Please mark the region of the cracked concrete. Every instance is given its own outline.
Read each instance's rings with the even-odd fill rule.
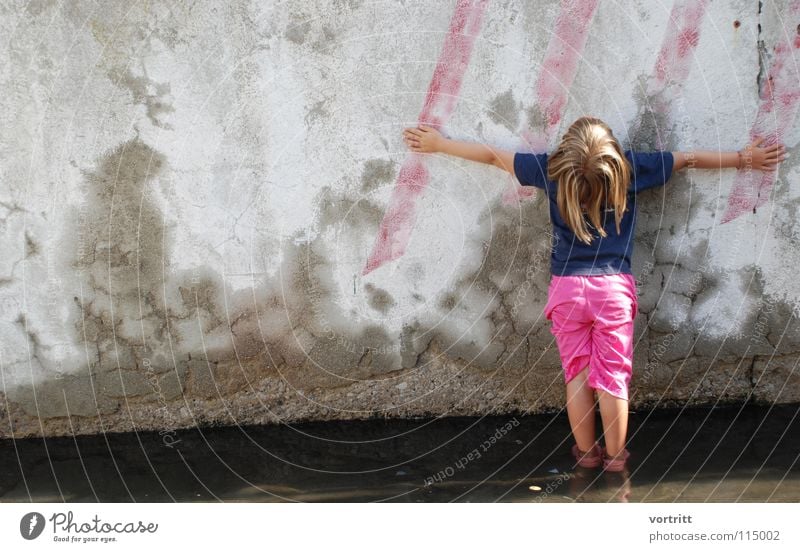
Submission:
[[[0,193],[0,337],[0,437],[179,428],[203,424],[239,424],[368,418],[541,412],[563,408],[563,378],[557,351],[543,313],[549,280],[550,226],[542,194],[509,207],[500,200],[508,176],[496,169],[440,155],[425,158],[431,181],[420,201],[406,254],[364,277],[360,276],[406,156],[399,131],[417,118],[433,69],[418,60],[436,60],[454,6],[429,3],[386,5],[378,15],[369,2],[324,2],[298,11],[288,6],[153,3],[125,12],[116,6],[97,13],[82,5],[28,4],[26,13],[11,9],[0,21],[9,46],[4,53],[1,149],[10,154],[0,173],[7,185]],[[800,289],[792,273],[798,262],[797,169],[791,157],[780,171],[771,207],[719,225],[733,176],[731,171],[684,171],[665,186],[639,195],[634,266],[639,295],[632,400],[634,408],[730,402],[796,402]],[[782,37],[781,2],[756,9],[743,0],[714,4],[706,17],[711,33],[704,26],[689,78],[678,87],[654,91],[648,83],[667,14],[641,6],[622,17],[612,4],[601,6],[561,126],[587,111],[607,120],[627,147],[649,150],[661,142],[671,149],[740,148],[758,103],[772,46]],[[520,21],[553,21],[558,2],[535,7],[491,5],[447,133],[471,141],[477,127],[483,140],[511,149],[522,142],[515,133],[523,120],[534,133],[546,126],[531,87],[548,43]],[[67,22],[44,34],[53,15]],[[644,46],[628,53],[633,36]],[[65,52],[66,33],[76,44]]]

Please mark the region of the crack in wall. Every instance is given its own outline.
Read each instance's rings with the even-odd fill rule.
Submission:
[[[757,23],[756,48],[758,62],[758,69],[756,77],[756,89],[759,97],[763,94],[762,84],[763,75],[766,69],[766,63],[767,51],[765,42],[762,38],[762,28],[761,21],[763,4],[761,0],[758,1]]]

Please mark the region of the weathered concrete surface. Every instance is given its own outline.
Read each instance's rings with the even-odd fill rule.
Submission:
[[[0,437],[25,436],[321,419],[525,412],[562,408],[564,379],[543,309],[549,275],[549,221],[540,195],[509,205],[500,199],[511,179],[496,169],[442,156],[424,158],[431,182],[419,199],[413,231],[403,256],[361,276],[406,153],[400,131],[417,120],[457,2],[243,3],[89,3],[23,2],[5,4],[2,14],[0,216]],[[798,247],[798,166],[791,155],[781,168],[767,202],[721,225],[734,186],[735,170],[676,174],[665,188],[641,195],[634,268],[640,288],[632,406],[741,401],[799,401]],[[670,11],[657,3],[598,4],[560,119],[560,128],[588,112],[606,119],[627,148],[732,149],[742,147],[773,80],[782,92],[773,117],[790,149],[795,143],[797,3],[740,1],[675,3],[692,28],[669,27]],[[487,2],[455,107],[444,128],[451,136],[520,149],[520,134],[548,136],[534,89],[562,4],[551,2]]]

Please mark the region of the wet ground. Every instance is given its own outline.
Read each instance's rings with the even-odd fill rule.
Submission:
[[[630,459],[627,472],[617,474],[573,468],[569,451],[572,443],[565,414],[505,417],[313,423],[292,426],[204,428],[163,435],[156,433],[110,434],[90,437],[11,440],[0,441],[0,502],[29,501],[127,502],[132,501],[257,501],[552,502],[677,501],[700,502],[796,502],[800,500],[800,405],[787,406],[643,411],[631,413],[629,432]]]

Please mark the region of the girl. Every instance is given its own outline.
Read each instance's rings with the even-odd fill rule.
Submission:
[[[566,132],[556,150],[551,155],[504,151],[485,145],[447,139],[432,127],[422,126],[404,129],[404,140],[414,153],[443,153],[493,165],[514,175],[521,185],[532,185],[547,191],[555,244],[551,257],[551,279],[545,313],[556,341],[565,375],[567,412],[575,442],[571,451],[579,466],[602,467],[608,471],[622,471],[629,454],[625,447],[628,417],[628,385],[631,376],[633,345],[633,321],[637,311],[637,294],[630,262],[635,221],[636,193],[665,183],[673,173],[684,168],[728,168],[770,171],[785,158],[785,147],[778,144],[761,148],[762,137],[738,152],[695,151],[691,152],[636,152],[623,150],[609,127],[601,119],[585,116],[576,120]],[[595,391],[598,398],[605,445],[602,449],[595,437]]]

